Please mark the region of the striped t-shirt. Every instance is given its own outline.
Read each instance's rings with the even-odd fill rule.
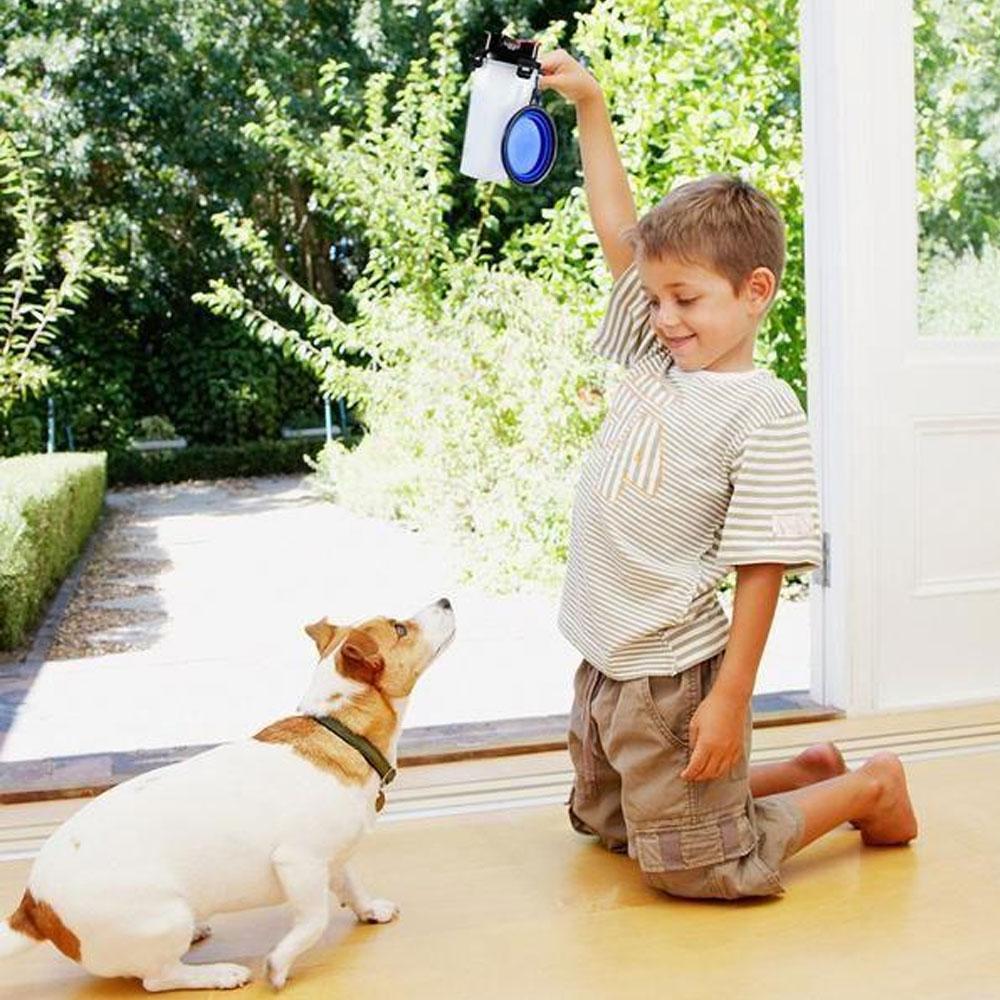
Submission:
[[[765,369],[737,373],[685,372],[677,367],[652,330],[634,263],[615,281],[608,309],[596,335],[595,350],[627,367],[583,467],[574,502],[569,558],[559,614],[559,629],[592,665],[614,679],[676,674],[720,652],[726,645],[730,625],[716,594],[717,585],[735,565],[782,562],[790,570],[816,568],[821,562],[821,537],[813,461],[805,415],[791,387]]]

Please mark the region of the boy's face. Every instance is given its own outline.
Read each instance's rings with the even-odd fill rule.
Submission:
[[[753,368],[754,335],[775,291],[775,278],[770,270],[762,267],[755,269],[745,281],[739,293],[735,293],[728,279],[706,265],[683,262],[672,257],[647,258],[640,252],[637,256],[637,269],[649,307],[650,322],[656,335],[682,370],[738,371]]]

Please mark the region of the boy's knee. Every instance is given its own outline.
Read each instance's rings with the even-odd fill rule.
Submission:
[[[657,871],[643,871],[643,877],[650,886],[674,896],[689,898],[709,898],[731,900],[749,897],[779,895],[785,891],[776,872],[771,871],[757,858],[752,854],[745,857],[712,865],[699,867]]]
[[[713,877],[713,866],[706,867],[653,872],[643,871],[643,877],[650,886],[673,896],[689,898],[724,898],[721,890]]]
[[[761,843],[746,813],[741,812],[721,817],[714,817],[684,828],[643,830],[634,835],[635,854],[645,879],[651,886],[675,896],[694,898],[737,899],[745,897],[776,895],[784,891],[776,870],[762,859],[760,852]]]

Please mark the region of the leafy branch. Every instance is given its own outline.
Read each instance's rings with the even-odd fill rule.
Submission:
[[[4,263],[0,288],[0,415],[5,416],[17,399],[43,391],[53,376],[53,369],[43,350],[55,342],[61,322],[86,300],[94,282],[124,284],[122,273],[95,260],[96,237],[87,221],[71,221],[59,231],[49,221],[50,200],[42,191],[42,172],[30,162],[38,153],[20,149],[8,132],[0,129],[0,208],[5,207],[15,232],[14,247]],[[47,277],[51,269],[62,273],[54,282]]]

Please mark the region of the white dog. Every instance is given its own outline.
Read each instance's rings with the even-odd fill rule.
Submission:
[[[323,620],[305,628],[319,650],[320,660],[297,715],[274,723],[248,740],[223,746],[123,783],[86,805],[54,833],[39,853],[18,910],[0,926],[0,957],[48,940],[95,975],[139,977],[147,990],[238,987],[250,981],[249,969],[232,963],[189,965],[180,960],[192,944],[209,933],[203,922],[213,914],[289,902],[294,924],[266,959],[268,979],[275,988],[283,987],[293,961],[322,936],[329,919],[329,889],[364,922],[388,923],[399,911],[391,901],[371,898],[346,864],[364,832],[371,829],[393,769],[403,710],[415,681],[455,633],[451,604],[443,598],[406,621],[379,618],[343,628]]]

